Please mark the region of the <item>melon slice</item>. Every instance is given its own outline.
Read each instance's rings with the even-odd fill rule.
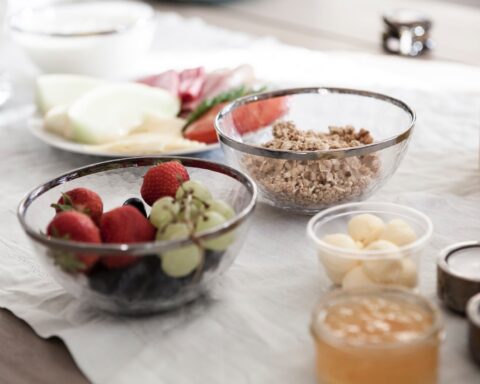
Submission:
[[[36,82],[36,96],[37,106],[40,112],[44,115],[53,108],[61,105],[66,106],[70,105],[81,96],[104,83],[104,82],[98,79],[90,77],[78,75],[60,74],[39,75]]]
[[[166,118],[171,118],[177,116],[180,110],[180,100],[169,92],[164,90],[134,83],[106,84],[93,90],[80,97],[69,109],[68,114],[71,123],[73,140],[83,143],[92,144],[100,144],[114,141],[126,136],[143,123],[146,113],[151,112]]]

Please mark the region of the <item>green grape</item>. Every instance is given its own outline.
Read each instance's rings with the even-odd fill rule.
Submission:
[[[185,238],[189,238],[190,232],[188,225],[185,223],[171,223],[162,230],[157,231],[157,237],[156,235],[157,240],[173,240]]]
[[[200,265],[202,258],[201,249],[195,245],[190,245],[188,246],[182,247],[163,252],[161,256],[162,264],[162,268],[167,275],[178,278],[188,275]],[[184,223],[172,223],[166,227],[164,231],[159,231],[157,234],[157,240],[172,240],[185,238],[189,236],[190,232],[188,226]]]
[[[196,222],[195,231],[196,233],[206,231],[210,229],[218,226],[224,223],[226,220],[224,216],[217,212],[211,211],[207,211],[206,213],[199,218]]]
[[[169,251],[164,252],[161,256],[162,266],[163,271],[169,276],[177,278],[186,276],[193,272],[200,264],[202,259],[201,249],[196,245],[192,245]]]
[[[207,202],[213,198],[209,190],[201,183],[193,180],[189,180],[185,182],[177,189],[176,196],[177,199],[182,199],[186,193],[191,193],[194,198],[193,201],[200,202]]]
[[[232,207],[225,202],[221,200],[213,200],[208,203],[208,207],[207,211],[211,211],[219,213],[226,219],[228,220],[232,219],[235,215],[235,212]]]
[[[174,220],[180,209],[178,203],[176,203],[172,197],[163,197],[155,202],[152,208],[150,215],[150,221],[156,228],[161,229],[172,222]]]
[[[205,203],[209,203],[209,201],[202,201],[193,198],[192,201],[192,205],[196,207],[199,213],[204,211],[205,209]]]
[[[203,206],[199,208],[195,203],[191,203],[187,205],[189,206],[182,206],[177,216],[178,220],[182,221],[186,221],[195,222],[200,214],[203,210]]]
[[[195,229],[195,233],[200,233],[208,230],[223,224],[226,220],[224,216],[217,212],[212,211],[208,211],[197,220]],[[233,233],[229,232],[212,239],[202,241],[202,244],[205,248],[213,250],[220,251],[226,250],[233,241],[234,240]]]

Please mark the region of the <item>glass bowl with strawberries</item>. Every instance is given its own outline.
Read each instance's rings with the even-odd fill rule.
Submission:
[[[222,149],[229,163],[236,168],[244,171],[257,183],[261,200],[271,205],[294,213],[313,214],[323,209],[343,203],[364,200],[385,184],[394,173],[405,155],[415,123],[415,112],[407,105],[401,101],[385,95],[367,91],[337,88],[321,88],[314,87],[278,90],[242,97],[225,107],[216,117],[215,126]]]
[[[234,261],[246,235],[249,220],[254,210],[257,192],[255,185],[248,176],[225,165],[199,159],[172,157],[140,157],[103,162],[77,169],[51,180],[28,193],[18,207],[18,217],[22,227],[34,245],[38,255],[52,276],[71,294],[89,305],[112,313],[133,315],[153,313],[174,308],[191,301],[203,294]]]

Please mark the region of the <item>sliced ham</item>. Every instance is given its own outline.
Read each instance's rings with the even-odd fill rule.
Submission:
[[[175,95],[178,95],[178,92],[180,84],[180,76],[178,71],[172,70],[167,71],[160,74],[146,77],[137,80],[137,82],[145,84],[150,86],[159,88],[164,89],[170,92]]]
[[[182,102],[182,110],[183,114],[187,114],[198,106],[204,100],[214,97],[223,92],[242,86],[251,86],[255,81],[253,68],[249,65],[242,65],[232,70],[226,69],[220,69],[207,74],[203,67],[188,69],[179,72],[174,70],[170,70],[159,74],[139,79],[138,82],[148,85],[164,89],[178,96]]]
[[[223,92],[242,86],[242,85],[247,86],[251,85],[255,80],[253,68],[249,65],[242,65],[232,70],[224,69],[220,69],[207,74],[205,80],[202,91],[198,98],[182,104],[182,111],[190,111],[195,109],[203,100],[211,98]]]
[[[179,85],[178,94],[181,99],[183,103],[190,102],[196,100],[200,97],[206,79],[206,75],[205,71],[203,67],[197,67],[199,68],[188,69],[183,71],[179,73]]]

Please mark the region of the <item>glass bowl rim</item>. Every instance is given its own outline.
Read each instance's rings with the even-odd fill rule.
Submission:
[[[332,343],[338,346],[345,346],[366,349],[389,349],[401,346],[409,346],[418,344],[429,339],[437,333],[440,342],[444,340],[445,336],[444,325],[440,309],[433,301],[422,295],[402,287],[396,286],[391,287],[385,286],[380,287],[367,287],[336,290],[328,292],[318,301],[312,313],[310,329],[313,338],[318,341],[319,333],[324,337],[328,343]],[[428,308],[433,315],[433,321],[430,327],[418,338],[408,341],[399,341],[386,344],[371,344],[351,343],[334,336],[322,327],[320,331],[316,325],[318,317],[321,311],[327,306],[329,302],[346,295],[362,295],[389,294],[389,293],[411,298],[416,300],[416,302]]]
[[[304,87],[302,88],[290,88],[254,94],[242,97],[230,103],[223,108],[215,118],[214,125],[220,142],[241,152],[259,156],[282,159],[303,160],[336,159],[345,158],[355,156],[360,156],[373,153],[400,143],[406,140],[411,136],[416,120],[416,114],[413,108],[400,100],[384,94],[370,91],[346,88],[328,87]],[[250,103],[269,99],[298,94],[334,94],[353,95],[377,99],[394,105],[410,115],[410,121],[407,127],[401,132],[389,138],[369,144],[356,147],[325,150],[309,151],[296,151],[272,149],[244,143],[224,133],[222,129],[222,120],[237,108]]]
[[[356,202],[339,205],[329,208],[318,213],[310,219],[307,225],[307,236],[318,246],[334,253],[340,257],[351,259],[361,259],[359,260],[370,259],[401,258],[401,253],[411,251],[421,247],[430,239],[433,234],[433,222],[427,215],[422,212],[410,207],[401,204],[385,202]],[[399,253],[397,257],[391,250],[387,251],[379,250],[354,250],[346,249],[334,246],[327,243],[317,236],[314,230],[315,225],[323,219],[327,215],[338,210],[353,208],[359,208],[368,205],[374,205],[380,209],[397,208],[414,215],[426,224],[426,228],[423,234],[412,243],[400,247],[394,251]],[[366,213],[374,208],[369,209],[365,209]],[[348,211],[344,213],[347,214],[355,211]]]
[[[136,255],[154,254],[184,246],[195,244],[191,237],[182,239],[165,241],[158,241],[124,244],[118,243],[104,244],[93,244],[51,238],[31,227],[27,222],[25,217],[29,207],[35,199],[52,188],[78,178],[114,169],[151,166],[167,161],[177,160],[186,166],[207,170],[211,172],[220,173],[230,177],[243,185],[251,195],[250,200],[246,206],[232,218],[221,225],[195,235],[195,241],[212,239],[233,230],[241,225],[253,212],[256,205],[257,195],[257,187],[251,178],[246,174],[227,165],[211,161],[195,158],[175,156],[141,156],[105,161],[85,166],[72,170],[54,178],[28,192],[21,201],[17,210],[17,217],[23,229],[32,240],[45,246],[51,248],[80,253],[95,253],[101,255],[110,255],[114,253]]]
[[[108,29],[89,32],[74,32],[70,33],[58,32],[44,32],[32,30],[27,27],[20,25],[14,21],[21,16],[25,12],[36,12],[50,8],[56,8],[74,4],[80,4],[95,3],[99,0],[86,0],[82,1],[78,0],[69,0],[55,3],[51,3],[35,6],[28,6],[13,13],[8,20],[8,27],[13,31],[19,33],[46,37],[67,38],[75,38],[112,35],[127,32],[139,26],[147,23],[153,20],[155,16],[155,12],[153,7],[147,3],[137,0],[111,0],[117,2],[130,3],[144,8],[148,13],[147,15],[140,17],[131,23],[121,25]]]

